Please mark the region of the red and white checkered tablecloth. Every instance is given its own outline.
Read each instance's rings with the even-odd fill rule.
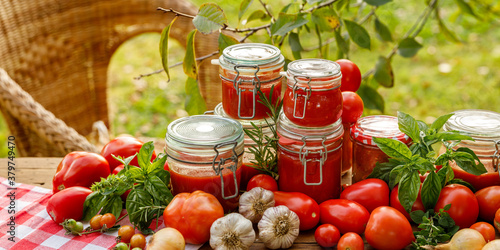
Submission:
[[[52,190],[24,184],[16,183],[11,183],[4,178],[0,177],[0,249],[20,249],[24,250],[35,249],[39,250],[60,249],[75,249],[88,250],[111,249],[116,243],[115,238],[118,232],[94,233],[80,236],[66,235],[65,230],[51,219],[46,210],[48,200],[52,194]],[[12,227],[9,225],[11,216],[15,216],[15,233],[13,237],[9,232]],[[198,249],[202,245],[186,245],[186,249]],[[121,225],[131,224],[127,217],[118,223]],[[15,193],[15,205],[12,206],[10,197]],[[165,227],[161,218],[158,222],[159,228]],[[84,226],[88,227],[88,221]],[[153,222],[152,225],[157,223]]]

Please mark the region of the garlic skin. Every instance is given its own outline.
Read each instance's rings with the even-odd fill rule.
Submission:
[[[212,249],[219,250],[231,250],[248,249],[254,243],[256,236],[253,226],[252,222],[241,215],[237,213],[232,213],[216,220],[212,225],[210,229],[210,245]]]
[[[259,222],[262,216],[267,208],[274,207],[275,203],[274,199],[274,195],[272,191],[267,190],[260,187],[255,187],[249,191],[244,193],[240,196],[239,203],[239,213],[249,220],[253,223]]]
[[[267,248],[274,249],[291,247],[299,234],[299,228],[300,222],[297,214],[285,206],[281,205],[280,206],[268,208],[264,213],[263,217],[258,224],[259,234],[259,239],[264,243]]]

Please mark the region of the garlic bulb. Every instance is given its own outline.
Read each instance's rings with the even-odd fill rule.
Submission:
[[[266,209],[275,205],[274,196],[273,192],[260,187],[256,187],[251,190],[242,194],[239,200],[239,213],[243,215],[244,217],[248,219],[253,223],[259,222]]]
[[[212,225],[210,229],[210,245],[213,249],[228,250],[248,249],[253,243],[256,237],[252,222],[241,215],[237,213],[232,213],[216,220]]]
[[[296,213],[290,210],[286,206],[280,205],[280,206],[268,208],[264,213],[263,217],[258,224],[259,234],[259,239],[264,243],[267,248],[274,249],[291,247],[299,234],[299,219]]]

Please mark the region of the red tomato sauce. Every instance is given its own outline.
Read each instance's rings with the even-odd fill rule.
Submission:
[[[377,146],[373,146],[359,143],[355,141],[353,144],[352,151],[353,158],[352,159],[352,184],[360,181],[366,179],[368,175],[372,172],[377,162],[381,163],[388,161],[388,156],[381,150]]]
[[[353,157],[352,148],[352,142],[350,138],[350,125],[352,124],[347,123],[343,123],[344,131],[343,139],[343,143],[342,150],[343,148],[342,168],[342,175],[344,175],[352,166],[352,155]]]

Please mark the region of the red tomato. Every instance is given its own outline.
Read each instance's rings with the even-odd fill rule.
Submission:
[[[59,164],[52,181],[53,185],[53,193],[56,193],[66,188],[74,186],[90,187],[95,182],[99,182],[101,178],[105,178],[110,174],[109,165],[105,158],[98,154],[79,151],[73,152],[66,155]]]
[[[495,214],[495,217],[493,223],[496,229],[500,232],[500,209],[498,209]]]
[[[208,241],[210,237],[210,227],[215,220],[224,216],[224,211],[222,206],[219,202],[216,197],[211,194],[206,193],[202,191],[196,191],[192,193],[181,193],[177,194],[165,209],[163,215],[165,226],[177,229],[184,237],[186,243],[195,244],[202,244]]]
[[[413,234],[411,225],[404,215],[394,208],[386,206],[382,206],[373,210],[366,226],[365,237],[368,243],[376,249],[393,250],[391,249],[397,250],[405,248],[408,245],[415,239]]]
[[[324,202],[319,205],[320,209],[320,220],[322,224],[331,224],[337,227],[342,235],[348,232],[354,232],[361,235],[364,231],[369,218],[370,214],[367,209],[358,203],[357,202],[344,199],[332,199]]]
[[[349,186],[340,194],[340,198],[350,200],[357,202],[367,209],[369,212],[373,211],[376,207],[389,205],[389,194],[390,190],[386,182],[382,180],[378,179],[366,179]]]
[[[447,211],[450,216],[461,229],[470,227],[477,220],[479,212],[479,208],[478,203],[476,197],[472,191],[468,188],[462,185],[458,184],[452,184],[446,186],[442,189],[437,202],[434,209],[436,213],[437,212],[448,204],[451,204],[451,208]]]
[[[277,182],[274,178],[269,175],[265,174],[259,174],[251,178],[247,185],[247,190],[251,190],[255,187],[260,187],[270,191],[278,191],[278,186]]]
[[[495,239],[495,233],[496,235],[495,229],[492,225],[486,222],[477,222],[470,226],[470,228],[475,230],[481,233],[483,236],[486,242],[487,242],[491,241]]]
[[[124,165],[122,164],[120,165],[118,165],[112,172],[112,174],[117,175],[120,171],[124,169]]]
[[[401,204],[398,197],[398,185],[396,185],[391,192],[390,197],[390,206],[396,209],[404,215],[408,220],[408,221],[412,222],[412,220],[409,214],[404,208]],[[422,201],[420,190],[417,199],[414,203],[412,207],[412,212],[418,210],[426,211]]]
[[[500,186],[491,186],[480,190],[475,193],[478,202],[479,208],[479,217],[480,217],[489,222],[493,221],[495,216],[496,211],[500,208]]]
[[[343,103],[342,120],[343,122],[354,123],[362,116],[364,107],[364,104],[360,96],[354,92],[348,91],[344,91],[343,93],[342,91]]]
[[[101,154],[109,162],[110,171],[112,171],[121,164],[118,160],[114,159],[112,155],[119,156],[126,158],[135,154],[139,152],[140,149],[144,143],[136,138],[128,136],[122,136],[114,139],[107,143],[102,149]],[[134,157],[130,164],[131,165],[139,167],[137,157]],[[152,159],[150,160],[154,160],[157,156],[153,150]]]
[[[301,231],[305,230],[309,230],[317,225],[320,219],[320,210],[319,206],[315,200],[305,194],[298,192],[291,192],[275,191],[274,194],[275,206],[283,205],[287,207],[298,215],[300,222],[299,228]]]
[[[314,236],[317,243],[322,247],[332,247],[336,245],[340,238],[340,233],[338,229],[334,226],[330,224],[323,224],[316,229],[315,232]]]
[[[342,77],[341,84],[341,91],[352,91],[354,92],[358,90],[361,83],[362,77],[361,73],[357,65],[352,62],[352,61],[345,59],[340,59],[336,61],[340,66],[341,68]]]
[[[46,208],[48,213],[54,222],[58,223],[62,223],[66,219],[73,219],[77,221],[82,219],[83,215],[83,205],[86,197],[93,192],[89,188],[83,187],[73,186],[75,187],[70,187],[52,195],[49,199]]]
[[[364,242],[362,238],[362,237],[357,234],[352,232],[348,232],[341,237],[337,245],[337,250],[364,250]]]

